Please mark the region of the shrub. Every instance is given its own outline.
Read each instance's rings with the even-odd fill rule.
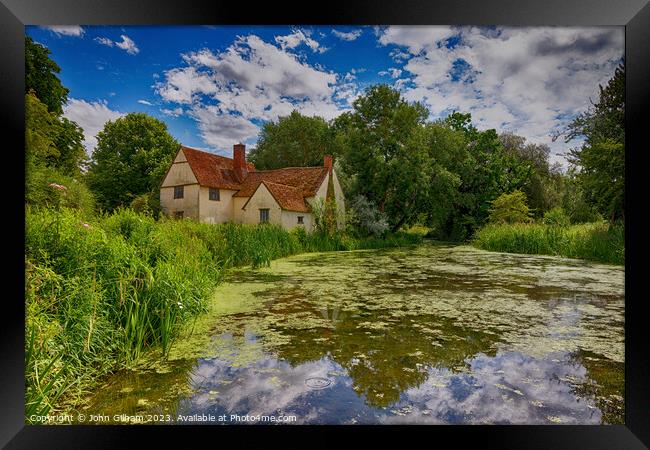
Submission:
[[[570,217],[566,213],[563,208],[559,207],[555,207],[545,213],[542,222],[547,225],[564,226],[568,226],[571,222]]]
[[[358,195],[352,199],[349,205],[350,216],[348,222],[359,235],[364,236],[373,236],[378,237],[383,235],[389,230],[389,224],[386,214],[382,212],[370,201],[364,195]]]
[[[526,201],[526,194],[519,190],[516,190],[510,193],[505,193],[501,195],[491,203],[491,207],[489,210],[489,221],[493,223],[513,223],[528,222],[532,221],[532,216]]]

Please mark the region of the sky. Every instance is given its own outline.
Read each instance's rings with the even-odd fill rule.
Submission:
[[[430,113],[429,120],[444,118],[453,111],[470,112],[476,127],[523,135],[529,142],[550,145],[552,161],[567,166],[563,153],[581,142],[552,141],[552,136],[598,99],[598,84],[605,85],[624,56],[624,27],[610,27],[332,26],[28,26],[25,33],[51,50],[51,58],[61,67],[60,80],[70,90],[63,114],[83,127],[87,152],[92,153],[98,133],[106,122],[132,112],[144,112],[165,122],[171,134],[184,145],[231,156],[233,144],[240,142],[254,148],[262,125],[289,114],[294,109],[306,115],[317,115],[329,120],[352,108],[352,103],[367,87],[383,82],[399,90],[407,101],[424,103]]]

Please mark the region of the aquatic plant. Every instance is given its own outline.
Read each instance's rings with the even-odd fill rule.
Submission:
[[[543,224],[490,224],[479,230],[473,238],[473,245],[482,249],[502,252],[532,254],[541,254],[584,259],[614,264],[624,264],[624,227],[619,225],[611,225],[605,222],[594,223],[566,226]]]

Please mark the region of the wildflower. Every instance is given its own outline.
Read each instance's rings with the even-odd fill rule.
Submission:
[[[177,302],[177,304],[179,308],[180,309],[184,308],[183,307],[182,303],[180,302],[181,301]]]
[[[47,185],[55,189],[60,190],[64,190],[68,189],[64,186],[56,183],[50,183]]]

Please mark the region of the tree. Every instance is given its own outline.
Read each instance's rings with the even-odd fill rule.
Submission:
[[[466,150],[449,169],[459,176],[461,181],[455,196],[451,212],[440,231],[443,237],[456,240],[462,240],[472,235],[475,229],[483,225],[488,218],[490,203],[502,194],[521,188],[526,182],[530,174],[528,167],[504,149],[495,130],[491,129],[480,131],[471,123],[471,115],[454,112],[447,117],[443,123],[463,135]]]
[[[625,200],[624,192],[625,160],[625,125],[624,120],[625,98],[625,67],[620,65],[605,87],[599,86],[599,101],[591,108],[574,119],[565,133],[567,142],[576,137],[585,137],[582,146],[570,151],[570,162],[579,168],[577,178],[585,195],[585,200],[611,221],[624,220]]]
[[[501,195],[491,203],[489,221],[493,223],[507,223],[530,222],[532,219],[527,203],[526,195],[521,190],[516,190],[510,193],[505,193]]]
[[[36,43],[27,35],[25,38],[25,94],[33,91],[40,101],[45,104],[50,112],[60,116],[63,112],[62,107],[67,101],[67,97],[69,90],[63,86],[57,75],[60,71],[60,67],[53,61],[49,57],[51,51],[44,46]]]
[[[165,123],[143,113],[132,113],[107,123],[97,136],[97,146],[93,154],[87,178],[89,186],[96,196],[99,206],[108,210],[112,210],[119,206],[128,206],[137,197],[143,194],[156,192],[180,145],[168,132]]]
[[[264,170],[286,167],[321,166],[323,162],[324,155],[334,153],[332,133],[327,122],[320,117],[307,117],[294,110],[290,115],[279,118],[277,122],[268,122],[263,127],[256,148],[251,150],[249,154],[249,160],[255,164],[256,168]]]
[[[526,194],[530,206],[536,216],[542,217],[545,212],[559,204],[559,195],[556,190],[559,173],[557,169],[551,167],[549,163],[550,149],[548,145],[542,144],[526,143],[526,138],[509,133],[498,135],[506,153],[517,159],[529,173],[520,189]]]
[[[84,163],[87,157],[83,144],[83,131],[77,124],[65,118],[61,118],[49,111],[46,105],[39,100],[33,91],[25,95],[25,147],[28,169],[38,166],[46,166],[56,168],[63,174],[73,176],[80,174],[80,168]]]
[[[343,148],[346,170],[355,175],[351,195],[362,195],[386,214],[392,231],[399,229],[402,225],[411,222],[417,216],[419,199],[428,188],[429,159],[421,131],[422,126],[428,115],[426,108],[418,103],[410,104],[402,99],[399,92],[385,85],[378,85],[370,88],[353,103],[353,111],[339,116],[333,126],[338,134],[336,141]]]

